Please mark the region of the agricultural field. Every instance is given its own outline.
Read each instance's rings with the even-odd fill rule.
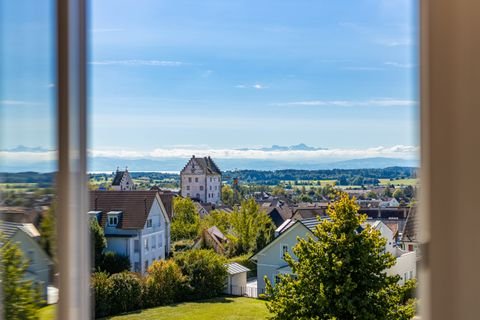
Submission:
[[[393,184],[395,186],[417,186],[419,183],[419,179],[417,178],[408,178],[406,179],[379,179],[380,181],[380,185],[391,185]]]
[[[0,191],[5,192],[9,191],[18,192],[22,192],[35,191],[39,188],[37,183],[0,183]]]

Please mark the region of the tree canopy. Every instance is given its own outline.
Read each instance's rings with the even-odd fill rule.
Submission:
[[[343,192],[332,207],[328,211],[331,220],[324,220],[315,228],[314,237],[299,240],[293,251],[297,259],[293,259],[290,255],[286,254],[285,259],[295,276],[280,276],[280,281],[274,286],[267,280],[267,294],[269,298],[268,308],[274,314],[273,319],[402,319],[411,319],[414,314],[414,299],[405,299],[407,290],[412,290],[409,286],[398,285],[399,276],[388,276],[385,271],[394,265],[396,259],[384,250],[386,242],[379,232],[368,226],[363,229],[360,227],[367,217],[358,214],[358,205]]]
[[[174,210],[174,215],[173,220],[171,226],[171,237],[173,241],[184,239],[193,239],[197,236],[199,228],[199,215],[192,200],[189,198],[176,197],[173,202]]]

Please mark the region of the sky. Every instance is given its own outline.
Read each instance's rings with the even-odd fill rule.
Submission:
[[[228,157],[233,149],[304,143],[310,146],[360,153],[364,150],[402,150],[392,156],[402,156],[418,147],[417,13],[414,0],[267,0],[206,0],[202,1],[122,0],[96,0],[89,3],[89,148],[92,155],[152,157],[194,150],[223,151],[222,156]],[[0,39],[2,80],[0,88],[1,150],[11,149],[19,145],[55,149],[54,108],[55,89],[53,5],[47,0],[19,0],[1,4]]]

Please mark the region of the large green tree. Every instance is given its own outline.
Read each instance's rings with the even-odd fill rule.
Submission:
[[[398,284],[399,276],[387,276],[386,270],[394,265],[396,259],[384,250],[386,242],[379,232],[369,227],[360,228],[366,217],[358,214],[358,205],[343,192],[328,212],[331,220],[324,220],[315,228],[314,237],[299,240],[293,251],[297,258],[296,260],[287,254],[285,258],[295,276],[280,276],[280,281],[274,286],[267,280],[268,309],[273,313],[273,319],[336,319],[340,320],[359,319],[403,319],[411,319],[414,314],[414,299],[405,299],[405,291],[412,289]]]
[[[221,191],[222,203],[226,205],[232,206],[234,203],[234,192],[232,188],[228,185],[223,185]]]
[[[52,201],[52,203],[48,210],[47,210],[40,223],[39,230],[41,235],[40,240],[40,244],[48,255],[56,262],[56,217],[55,213],[56,209],[56,203]]]
[[[189,198],[176,197],[173,202],[174,208],[174,215],[173,220],[171,226],[171,237],[173,241],[184,239],[194,239],[198,235],[199,225],[199,215],[192,200]]]
[[[3,316],[2,318],[12,320],[23,320],[38,319],[37,312],[41,301],[38,289],[32,281],[26,281],[25,276],[28,266],[28,262],[24,257],[21,250],[16,244],[11,241],[6,239],[3,235],[0,235],[0,271],[2,291]]]
[[[102,264],[103,257],[104,251],[107,245],[107,241],[104,232],[103,228],[98,223],[97,219],[90,219],[90,227],[91,243],[93,248],[94,256],[94,264],[95,268],[100,268]]]
[[[243,200],[240,207],[236,207],[230,217],[231,230],[228,236],[230,240],[231,248],[230,254],[235,255],[239,255],[256,251],[264,247],[274,236],[275,227],[271,219],[264,211],[260,210],[260,206],[256,203],[254,199]]]

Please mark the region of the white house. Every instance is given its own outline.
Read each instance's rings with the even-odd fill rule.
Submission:
[[[296,258],[291,249],[297,244],[297,238],[306,238],[309,236],[314,237],[313,232],[315,227],[321,222],[314,218],[299,220],[287,220],[275,230],[276,238],[249,259],[257,263],[257,282],[258,294],[264,293],[265,289],[265,284],[264,277],[266,276],[272,284],[277,283],[277,276],[284,274],[290,274],[293,272],[284,259],[284,255],[288,252],[295,260]],[[405,252],[396,247],[393,233],[382,221],[377,221],[371,226],[375,229],[380,231],[387,241],[385,250],[393,254],[397,259],[396,265],[387,271],[387,274],[397,274],[402,277],[401,282],[416,277],[416,271],[415,254],[411,253]]]
[[[400,205],[400,203],[393,197],[385,200],[383,200],[379,203],[379,207],[381,208],[394,207],[399,207]]]
[[[180,173],[181,179],[180,178],[181,188],[181,196],[198,200],[204,203],[211,203],[218,204],[221,200],[221,171],[210,157],[202,157],[200,158],[193,156],[191,158]]]
[[[52,260],[45,252],[39,244],[38,241],[40,234],[34,225],[30,223],[19,223],[0,221],[0,231],[7,240],[17,244],[23,254],[25,259],[28,259],[28,266],[25,279],[31,281],[40,288],[41,295],[43,299],[47,300],[47,287],[51,281],[51,272],[53,264]]]
[[[112,182],[112,190],[117,191],[130,191],[135,190],[135,186],[127,167],[124,171],[119,171],[119,170],[118,166],[116,171],[115,176]]]
[[[90,191],[90,217],[97,219],[104,230],[107,241],[106,251],[112,251],[130,258],[132,271],[136,272],[145,273],[148,267],[153,261],[164,259],[169,256],[170,240],[170,220],[159,193],[155,191]]]

